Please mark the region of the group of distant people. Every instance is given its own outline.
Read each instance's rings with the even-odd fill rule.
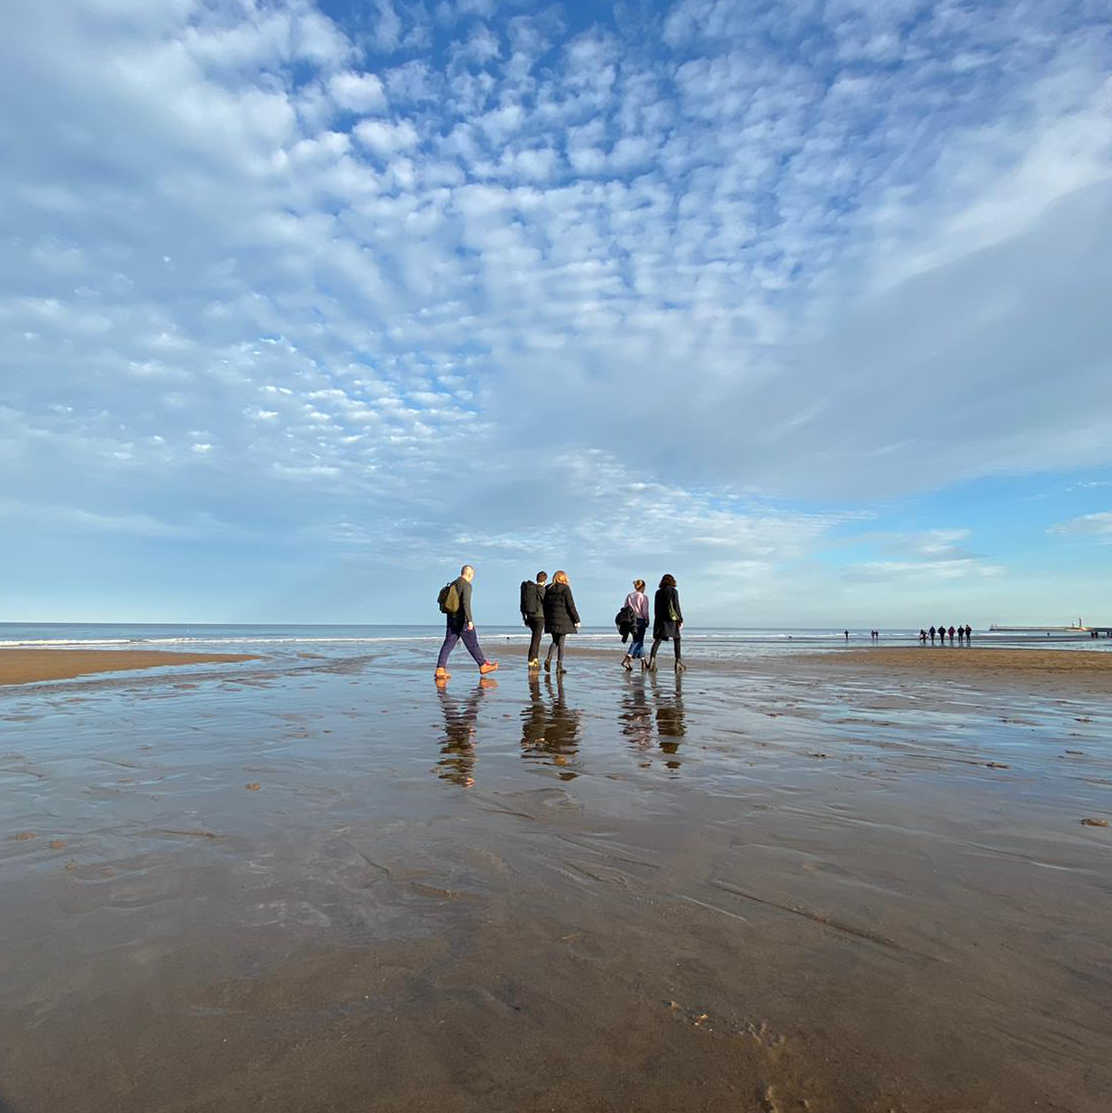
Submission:
[[[952,646],[956,635],[959,644],[970,645],[973,629],[969,624],[955,626],[951,624],[948,629],[942,625],[936,627],[932,626],[927,629],[921,629],[919,633],[920,644],[926,644],[929,637],[930,644],[935,644],[936,634],[940,644],[945,644],[947,635]]]
[[[524,625],[529,629],[528,669],[533,672],[541,669],[540,648],[545,633],[551,638],[543,664],[545,671],[551,671],[554,657],[558,674],[565,673],[565,644],[567,636],[579,630],[580,622],[567,573],[558,569],[549,583],[547,573],[540,570],[533,579],[523,581],[520,586],[520,611]],[[640,661],[642,671],[655,670],[658,650],[663,641],[673,641],[676,672],[684,670],[681,645],[681,629],[684,621],[675,577],[665,573],[654,596],[652,622],[653,640],[648,659],[644,655],[644,642],[650,623],[650,610],[644,579],[633,580],[633,586],[615,620],[624,641],[631,639],[621,663],[624,669],[632,671],[634,661]],[[498,669],[499,662],[487,658],[480,647],[471,608],[474,567],[465,563],[457,578],[442,589],[438,598],[441,611],[446,615],[446,634],[440,650],[434,675],[437,684],[451,679],[446,665],[457,642],[462,641],[484,676]]]

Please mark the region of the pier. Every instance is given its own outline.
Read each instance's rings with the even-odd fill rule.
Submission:
[[[989,625],[989,632],[996,633],[1022,633],[1026,634],[1067,635],[1071,634],[1079,636],[1087,633],[1090,638],[1097,639],[1101,637],[1112,638],[1112,625],[1086,625],[1079,619],[1076,624],[1065,626],[1048,625],[1044,626],[1006,626],[994,624]]]

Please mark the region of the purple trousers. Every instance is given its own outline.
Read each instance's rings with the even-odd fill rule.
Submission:
[[[437,664],[437,668],[446,668],[450,653],[461,639],[478,666],[484,664],[486,659],[480,648],[476,631],[472,629],[455,629],[449,621],[447,625],[445,638],[440,650]]]

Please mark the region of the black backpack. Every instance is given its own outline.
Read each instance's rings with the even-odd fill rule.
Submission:
[[[520,588],[520,609],[523,615],[529,617],[543,617],[543,595],[539,585],[532,581],[522,581]]]
[[[438,594],[437,601],[439,609],[443,614],[454,614],[459,611],[460,602],[459,593],[454,580],[442,587]]]

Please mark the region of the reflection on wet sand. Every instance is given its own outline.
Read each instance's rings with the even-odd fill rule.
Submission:
[[[681,675],[677,673],[674,684],[674,691],[670,692],[659,685],[655,676],[652,677],[651,685],[660,750],[669,757],[664,763],[669,770],[678,770],[682,763],[677,756],[681,739],[686,735]]]
[[[622,694],[619,715],[622,733],[629,740],[631,747],[639,757],[653,745],[653,713],[648,701],[643,678],[630,676],[628,684]],[[642,762],[647,766],[650,762]]]
[[[441,757],[436,766],[439,777],[464,787],[471,787],[474,783],[474,769],[477,758],[476,752],[477,718],[480,704],[486,691],[498,685],[492,678],[482,678],[462,703],[444,687],[438,686],[437,693],[444,719],[444,736],[440,746]]]
[[[578,754],[582,712],[568,707],[563,677],[558,675],[554,686],[551,677],[545,677],[543,695],[539,678],[532,674],[529,679],[529,704],[522,712],[522,758],[560,767],[559,777],[569,782],[578,775],[574,769],[568,768],[569,762]]]

